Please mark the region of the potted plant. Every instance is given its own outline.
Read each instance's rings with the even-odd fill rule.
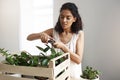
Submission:
[[[47,44],[46,43],[46,47],[45,48],[38,46],[36,46],[40,51],[39,55],[32,55],[29,53],[25,51],[22,51],[18,54],[12,54],[8,52],[8,50],[3,49],[5,48],[0,48],[0,54],[4,56],[5,56],[5,60],[3,61],[2,62],[2,63],[12,65],[20,66],[24,67],[22,66],[40,67],[44,72],[45,73],[44,69],[46,68],[48,70],[47,68],[49,67],[49,63],[52,59],[56,58],[57,60],[55,60],[55,66],[59,65],[61,63],[67,59],[67,55],[66,57],[63,57],[59,58],[59,56],[63,55],[63,52],[59,51],[57,51],[51,46]],[[34,76],[24,75],[13,73],[6,72],[5,75],[8,75],[17,77],[28,78],[32,78],[41,80],[45,80],[48,79],[48,76],[43,77],[41,76]],[[64,69],[63,71],[59,73],[56,77],[60,77],[58,76],[61,75],[64,71],[65,73]],[[46,55],[49,50],[50,52],[48,53],[52,53],[50,55]],[[50,68],[50,70],[54,69],[52,68],[54,67]],[[64,68],[63,64],[62,65]],[[58,56],[58,59],[57,58]]]
[[[59,56],[63,54],[63,52],[58,52],[54,50],[56,49],[49,47],[51,46],[47,45],[45,46],[47,47],[43,48],[39,46],[35,46],[41,51],[40,53],[41,55],[36,56],[32,55],[29,53],[25,51],[22,51],[18,54],[12,54],[8,52],[9,51],[1,48],[0,49],[0,54],[1,54],[6,57],[5,58],[6,63],[12,65],[25,66],[38,67],[36,66],[44,67],[48,67],[49,62],[50,60]],[[64,58],[59,59],[61,60],[56,61],[56,65],[57,65],[63,61],[64,61]],[[48,56],[47,57],[46,53],[49,49],[51,52],[52,53]]]
[[[96,70],[89,66],[85,66],[87,67],[82,71],[82,75],[80,77],[81,79],[79,80],[99,80],[99,74],[98,70]]]

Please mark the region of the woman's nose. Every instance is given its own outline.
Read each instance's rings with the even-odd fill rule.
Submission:
[[[66,22],[68,20],[65,18],[64,17],[63,22]]]

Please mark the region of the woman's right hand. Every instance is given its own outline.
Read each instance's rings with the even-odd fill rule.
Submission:
[[[29,34],[27,37],[27,40],[32,41],[32,40],[36,40],[40,39],[43,43],[48,43],[48,40],[53,39],[52,37],[53,35],[53,28],[46,30],[42,32]]]
[[[40,36],[41,41],[44,43],[48,43],[48,40],[53,38],[51,37],[47,34],[43,32],[39,34]]]

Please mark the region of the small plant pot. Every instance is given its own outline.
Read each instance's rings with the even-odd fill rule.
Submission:
[[[80,74],[80,78],[82,78],[80,80],[99,80],[99,71],[92,68],[93,67],[87,66],[86,67],[83,71],[81,76]],[[92,78],[93,79],[91,79],[91,78]]]

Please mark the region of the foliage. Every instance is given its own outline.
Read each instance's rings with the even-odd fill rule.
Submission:
[[[81,76],[82,78],[92,80],[98,78],[99,73],[98,70],[94,70],[92,67],[86,66],[85,70],[82,71],[82,75]]]
[[[52,48],[48,45],[47,44],[45,48],[43,48],[39,46],[35,46],[42,52],[39,53],[43,55],[33,56],[29,53],[25,51],[23,51],[19,54],[11,54],[6,50],[3,48],[2,50],[0,47],[0,54],[1,54],[7,58],[5,58],[7,62],[7,63],[12,65],[27,66],[43,66],[47,67],[49,63],[50,60],[54,58],[63,54],[62,52],[56,52],[54,48]],[[61,60],[56,61],[56,65],[60,63],[65,59],[63,58],[59,59]],[[47,56],[45,54],[49,49],[51,51],[51,55]]]

